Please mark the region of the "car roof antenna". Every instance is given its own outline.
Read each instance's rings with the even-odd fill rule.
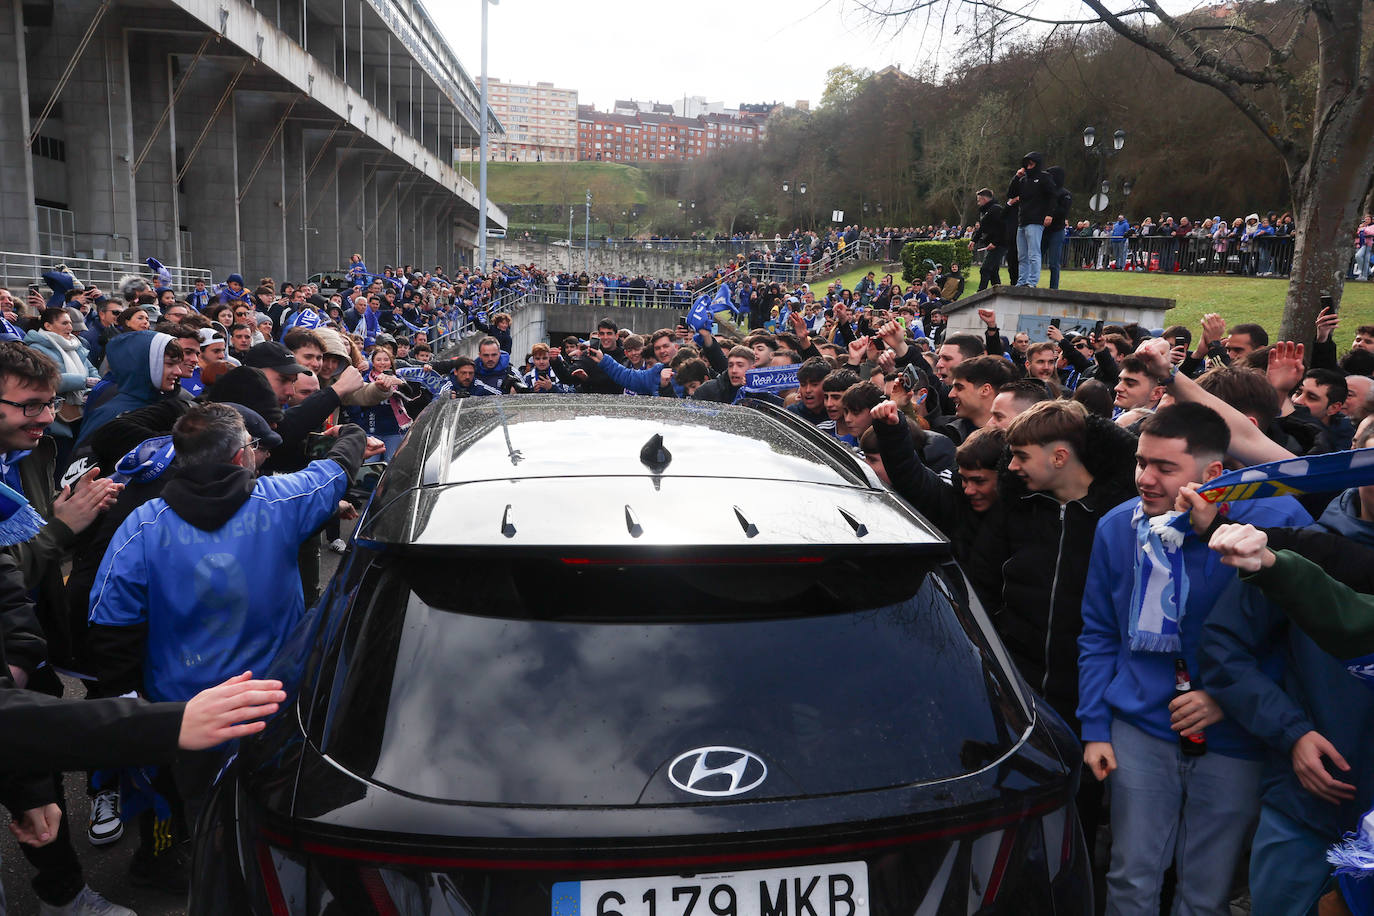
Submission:
[[[656,432],[642,448],[640,454],[640,461],[656,474],[661,474],[668,466],[672,459],[671,453],[664,447],[662,434]]]

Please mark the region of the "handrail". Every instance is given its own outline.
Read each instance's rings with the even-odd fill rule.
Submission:
[[[65,265],[75,278],[88,285],[94,283],[108,293],[122,276],[132,274],[148,279],[151,275],[145,263],[137,262],[47,255],[31,252],[0,251],[0,286],[41,284],[41,274],[61,264]],[[212,278],[209,270],[199,268],[169,267],[174,288],[188,291],[197,279],[203,279],[209,285]]]
[[[505,289],[496,298],[484,311],[489,315],[497,311],[503,311],[513,314],[523,308],[533,296],[547,296],[546,291]],[[448,319],[450,327],[428,344],[436,354],[440,349],[439,342],[451,337],[454,344],[479,330],[470,316],[465,314],[465,321],[458,325],[452,318]]]

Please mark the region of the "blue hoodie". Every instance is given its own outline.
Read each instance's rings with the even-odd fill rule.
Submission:
[[[511,371],[509,353],[501,352],[494,368],[487,369],[480,358],[475,361],[476,374],[470,393],[475,396],[499,395],[507,392],[512,382],[519,384],[519,380]]]
[[[1264,740],[1269,750],[1262,785],[1262,802],[1333,842],[1354,827],[1374,800],[1374,695],[1342,665],[1290,622],[1282,610],[1267,603],[1255,608],[1264,613],[1238,613],[1239,609],[1219,608],[1207,622],[1200,651],[1203,661],[1204,688],[1217,700],[1228,716]],[[1293,770],[1290,753],[1297,740],[1313,729],[1329,740],[1352,769],[1335,777],[1356,786],[1355,799],[1336,806],[1303,790]],[[1359,518],[1358,490],[1348,490],[1329,506],[1314,527],[1374,547],[1374,525]],[[1254,654],[1275,650],[1284,658],[1284,672],[1278,683],[1263,674]],[[1273,549],[1284,548],[1283,532],[1269,532]]]
[[[1178,740],[1171,728],[1168,707],[1175,695],[1175,657],[1183,657],[1195,681],[1206,674],[1205,662],[1199,666],[1199,649],[1205,624],[1223,610],[1283,616],[1255,588],[1241,585],[1235,570],[1221,564],[1220,557],[1190,531],[1182,546],[1190,591],[1181,623],[1183,647],[1179,654],[1132,651],[1127,635],[1132,597],[1136,582],[1135,559],[1139,549],[1131,517],[1140,503],[1138,496],[1109,511],[1097,524],[1082,604],[1082,630],[1079,639],[1079,716],[1083,741],[1109,742],[1111,722],[1118,719],[1160,740]],[[1263,527],[1306,524],[1310,516],[1291,496],[1233,503],[1230,519]],[[1263,755],[1263,744],[1229,717],[1205,730],[1209,752],[1253,760]],[[1278,673],[1276,660],[1267,657],[1256,662],[1272,676]]]
[[[175,341],[170,335],[149,331],[135,331],[121,334],[110,340],[105,351],[109,369],[105,383],[93,389],[87,399],[81,430],[75,444],[79,446],[100,426],[124,412],[151,404],[167,397],[178,396],[177,391],[165,393],[160,390],[163,371],[163,359],[166,348]]]
[[[630,368],[619,363],[613,358],[603,357],[599,365],[612,382],[625,388],[627,393],[654,396],[658,395],[660,388],[661,371],[667,367],[662,363],[657,363],[652,367],[638,370]]]

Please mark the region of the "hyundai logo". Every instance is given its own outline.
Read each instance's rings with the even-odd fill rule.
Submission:
[[[711,797],[725,797],[743,794],[759,786],[767,777],[767,768],[762,759],[747,750],[723,746],[712,746],[693,749],[683,753],[673,760],[668,771],[669,780],[680,789],[693,794]]]

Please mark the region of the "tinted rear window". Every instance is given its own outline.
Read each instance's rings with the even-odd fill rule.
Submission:
[[[964,603],[957,571],[930,560],[843,561],[785,566],[591,567],[551,560],[537,562],[387,557],[369,600],[355,602],[332,677],[321,686],[318,740],[326,753],[353,773],[408,793],[445,800],[538,805],[688,804],[662,777],[671,758],[696,746],[725,745],[747,748],[777,765],[756,797],[785,797],[871,789],[960,776],[989,764],[1014,745],[1028,724],[1014,689],[989,648],[983,622]]]

